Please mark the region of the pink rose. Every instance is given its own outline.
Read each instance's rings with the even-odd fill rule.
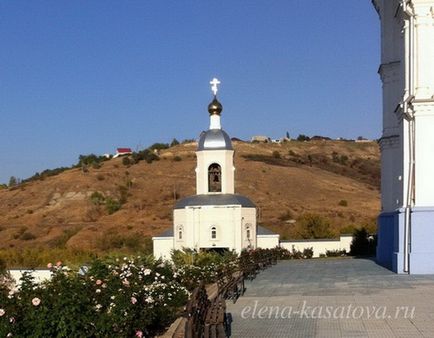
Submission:
[[[39,306],[41,302],[42,301],[38,298],[36,297],[32,299],[32,304],[35,306]]]
[[[60,262],[59,260],[56,264],[57,267],[60,267],[62,264],[61,260]]]
[[[96,282],[96,285],[101,285],[102,283],[102,282],[99,278]]]
[[[0,309],[0,317],[1,317],[5,314],[5,310],[4,309]]]
[[[137,303],[137,299],[135,297],[131,297],[131,302],[133,305]]]
[[[52,269],[53,268],[53,264],[52,263],[48,263],[47,266],[48,269]]]
[[[136,332],[135,336],[139,338],[142,338],[143,336],[143,332],[139,330],[137,331]]]

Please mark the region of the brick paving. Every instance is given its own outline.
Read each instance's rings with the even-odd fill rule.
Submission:
[[[377,265],[371,259],[323,259],[282,261],[262,272],[251,282],[246,282],[246,293],[234,304],[228,300],[227,310],[231,326],[231,337],[318,337],[343,338],[358,337],[434,337],[434,275],[420,276],[397,275]]]

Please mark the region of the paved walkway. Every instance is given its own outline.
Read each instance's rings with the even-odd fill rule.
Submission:
[[[262,272],[251,282],[246,282],[247,292],[234,304],[228,300],[227,309],[231,323],[232,337],[365,337],[434,337],[434,276],[419,276],[397,275],[377,265],[373,261],[366,259],[349,259],[323,259],[282,261]]]

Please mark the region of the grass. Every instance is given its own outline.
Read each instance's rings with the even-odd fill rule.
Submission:
[[[53,240],[50,243],[52,247],[65,248],[66,245],[70,238],[71,238],[77,234],[77,233],[83,229],[83,226],[79,225],[68,228],[70,229],[65,229],[61,235],[57,237]]]
[[[147,237],[141,237],[140,245],[131,247],[131,242],[125,241],[125,238],[117,243],[122,243],[119,248],[113,247],[113,242],[109,242],[112,246],[106,244],[107,251],[90,251],[67,248],[41,248],[39,247],[23,249],[16,248],[0,249],[0,262],[4,263],[8,269],[16,268],[27,269],[46,268],[48,263],[54,263],[60,260],[63,264],[73,268],[77,268],[84,264],[88,264],[96,258],[119,257],[132,254],[147,255],[152,253],[152,240]],[[134,237],[138,237],[136,233]]]

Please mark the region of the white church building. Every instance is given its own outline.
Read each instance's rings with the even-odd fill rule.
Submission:
[[[169,258],[172,250],[187,248],[198,250],[211,250],[215,251],[234,250],[239,253],[244,249],[255,248],[272,248],[279,245],[279,235],[257,225],[257,210],[255,204],[247,197],[235,193],[235,182],[234,151],[230,136],[221,128],[221,113],[223,109],[221,104],[217,99],[217,86],[220,82],[215,78],[211,82],[214,97],[208,108],[210,119],[209,130],[202,133],[199,139],[196,154],[197,159],[196,176],[196,195],[183,198],[177,201],[174,207],[173,216],[173,228],[153,238],[154,256],[158,257]]]
[[[379,71],[383,85],[383,134],[380,140],[381,154],[381,184],[382,212],[379,217],[378,232],[377,262],[398,273],[409,273],[413,274],[434,273],[434,0],[372,0],[381,20],[381,63]]]

